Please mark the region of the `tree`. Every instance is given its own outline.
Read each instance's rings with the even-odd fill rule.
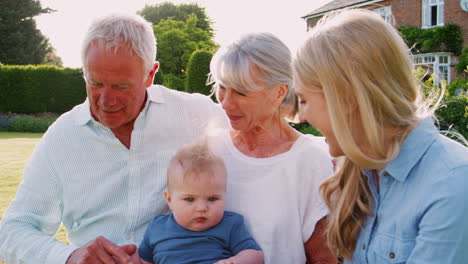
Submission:
[[[39,0],[1,0],[0,17],[0,61],[5,64],[42,64],[46,59],[47,52],[54,52],[47,38],[36,28],[36,24],[33,18],[38,15],[53,12],[48,8],[42,8]]]
[[[194,93],[194,92],[203,94],[208,95],[211,93],[211,87],[206,84],[210,70],[210,62],[214,53],[202,50],[198,50],[193,53],[188,63],[185,87],[185,91],[190,93]]]
[[[198,20],[196,16],[192,14],[188,17],[186,21],[177,21],[171,18],[163,20],[153,27],[155,35],[157,39],[157,48],[158,52],[157,59],[160,63],[161,70],[163,74],[164,84],[171,88],[179,90],[184,90],[184,86],[185,74],[188,61],[192,53],[196,50],[206,50],[212,52],[218,47],[211,38],[208,32],[196,27]]]
[[[63,62],[61,58],[55,53],[55,49],[51,48],[51,52],[50,50],[46,55],[44,61],[43,60],[42,64],[54,65],[58,67],[63,67]]]
[[[159,24],[163,20],[167,20],[165,19],[171,18],[176,21],[186,21],[192,14],[196,16],[198,20],[197,19],[196,27],[208,33],[210,37],[213,37],[213,33],[212,22],[208,17],[206,13],[204,8],[199,6],[195,3],[184,4],[176,5],[172,3],[168,2],[163,3],[154,5],[146,5],[142,10],[138,11],[138,14],[145,18],[148,21],[155,25]]]

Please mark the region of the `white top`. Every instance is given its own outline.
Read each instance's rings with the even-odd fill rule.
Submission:
[[[332,165],[330,156],[308,136],[301,135],[289,151],[269,158],[252,158],[241,153],[233,144],[228,131],[212,137],[211,142],[214,150],[224,159],[228,174],[228,187],[225,202],[227,210],[242,214],[245,218],[247,227],[264,252],[266,264],[306,263],[304,244],[313,233],[316,222],[326,215],[328,211],[319,192],[319,187],[322,182],[332,175]]]
[[[110,129],[97,122],[91,117],[88,100],[61,116],[48,130],[38,144],[24,172],[24,180],[20,185],[15,199],[5,213],[0,224],[0,260],[9,264],[20,263],[64,263],[72,251],[100,235],[117,244],[140,243],[147,225],[154,215],[168,212],[168,208],[163,196],[163,192],[166,186],[166,170],[169,161],[182,144],[188,143],[204,133],[211,117],[216,117],[227,123],[224,112],[207,97],[199,94],[188,94],[168,89],[161,86],[153,86],[147,90],[148,97],[144,108],[135,121],[130,150],[126,148],[113,134]],[[61,222],[66,227],[71,245],[62,244],[52,237],[56,232]]]

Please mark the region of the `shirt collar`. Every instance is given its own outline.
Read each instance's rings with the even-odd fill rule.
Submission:
[[[145,114],[148,108],[150,103],[150,102],[159,103],[163,103],[165,102],[164,97],[162,90],[159,86],[155,85],[150,87],[146,90],[147,94],[147,98],[145,104],[145,106],[141,112]],[[79,106],[77,121],[77,125],[84,125],[91,121],[92,121],[96,122],[92,116],[91,113],[90,109],[89,100],[87,97],[85,101],[82,105]]]
[[[439,132],[435,126],[431,117],[428,117],[421,121],[416,128],[413,129],[404,141],[400,148],[398,156],[390,162],[380,174],[387,176],[391,176],[399,181],[405,181],[409,173],[412,169],[419,161],[435,139]]]

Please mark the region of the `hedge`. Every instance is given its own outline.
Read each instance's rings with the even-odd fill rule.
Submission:
[[[49,113],[43,113],[35,116],[29,115],[19,115],[12,118],[9,123],[7,127],[7,131],[14,132],[23,132],[42,133],[46,132],[49,126],[57,119],[58,115]]]
[[[188,63],[187,70],[187,75],[185,85],[185,91],[191,93],[199,93],[207,95],[211,94],[211,86],[206,85],[210,68],[210,62],[213,56],[212,52],[202,50],[198,50],[193,53]]]
[[[83,102],[86,97],[86,90],[81,69],[61,68],[55,66],[41,65],[37,66],[27,65],[23,66],[17,65],[0,65],[0,112],[29,113],[51,112],[58,113],[62,113],[68,111],[74,106]]]

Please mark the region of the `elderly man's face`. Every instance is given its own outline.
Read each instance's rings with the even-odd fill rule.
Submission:
[[[143,70],[143,61],[137,56],[132,54],[127,47],[120,47],[115,54],[112,50],[107,50],[95,44],[91,44],[86,53],[86,71],[85,75],[86,79],[87,94],[89,99],[91,112],[95,119],[110,129],[115,130],[128,125],[132,126],[134,121],[140,112],[145,102],[146,88],[150,86],[152,82],[152,72],[148,73]]]

